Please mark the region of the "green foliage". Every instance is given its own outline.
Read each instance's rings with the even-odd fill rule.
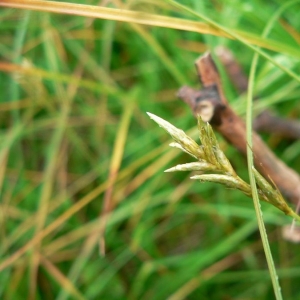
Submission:
[[[97,18],[5,8],[1,7],[0,14],[1,43],[0,48],[0,190],[1,194],[0,211],[1,232],[0,259],[0,299],[167,299],[221,299],[227,296],[236,299],[271,299],[273,295],[272,286],[268,276],[252,203],[242,193],[211,183],[200,184],[191,180],[189,172],[163,173],[166,168],[195,160],[175,149],[169,149],[166,135],[152,124],[145,112],[150,111],[182,128],[195,140],[199,131],[187,106],[176,98],[176,92],[182,84],[198,85],[193,63],[199,54],[220,44],[229,47],[248,73],[254,51],[235,39],[201,33],[202,25],[185,30],[177,30],[184,23],[172,24],[174,19],[165,20],[164,28]],[[289,70],[299,74],[299,2],[285,10],[266,39],[260,37],[265,25],[281,6],[283,1],[202,1],[180,1],[193,10],[242,35],[247,42],[267,47],[263,49],[274,60]],[[267,107],[284,117],[299,117],[299,83],[266,59],[261,57],[255,82],[255,95],[261,98],[254,103],[254,112],[258,113]],[[298,286],[300,260],[298,246],[285,241],[280,235],[281,225],[290,224],[290,220],[270,205],[263,203],[262,208],[276,267],[280,278],[284,299],[296,299],[300,297]],[[188,20],[204,21],[162,1],[113,1],[108,7],[124,9],[115,14],[121,18],[128,9]],[[274,136],[264,136],[274,152],[299,172],[299,143],[281,140]],[[242,179],[248,183],[246,165],[234,148],[221,141],[220,147]],[[233,92],[229,102],[242,118],[246,110],[244,95],[238,96]],[[98,244],[105,225],[106,256],[99,255]],[[104,198],[111,198],[111,211],[105,218],[101,215]],[[225,80],[225,91],[232,91],[230,84]],[[214,170],[214,165],[205,164],[206,168]],[[87,1],[92,5],[99,5],[98,1]]]

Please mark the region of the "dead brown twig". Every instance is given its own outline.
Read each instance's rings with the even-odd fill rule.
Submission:
[[[221,84],[219,73],[210,54],[208,53],[199,58],[196,62],[196,68],[203,88],[198,91],[186,86],[182,87],[178,92],[178,96],[190,106],[195,115],[201,115],[202,119],[209,122],[213,127],[223,135],[226,140],[239,150],[242,154],[246,156],[246,129],[244,121],[231,109],[225,97]],[[290,201],[296,204],[300,198],[300,178],[298,174],[287,166],[278,158],[274,154],[262,140],[257,133],[253,132],[253,145],[254,161],[257,168],[263,175],[276,185],[285,197]]]

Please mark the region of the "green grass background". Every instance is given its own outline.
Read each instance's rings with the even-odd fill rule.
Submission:
[[[222,299],[273,299],[273,292],[259,235],[252,200],[240,193],[214,184],[193,182],[188,173],[163,173],[166,168],[192,160],[186,155],[168,147],[170,140],[167,134],[147,117],[147,111],[158,115],[197,138],[196,123],[187,106],[176,98],[176,91],[184,84],[199,87],[194,65],[195,59],[204,52],[221,45],[230,49],[247,74],[254,52],[236,40],[191,32],[114,21],[2,8],[0,12],[0,192],[0,249],[1,263],[5,263],[17,252],[23,249],[23,253],[0,272],[0,299]],[[225,1],[204,1],[190,0],[181,3],[228,28],[260,36],[268,21],[285,2],[279,0]],[[282,117],[298,119],[300,114],[299,98],[300,94],[299,83],[262,57],[259,62],[254,94],[260,99],[254,103],[254,113],[269,108]],[[292,220],[263,202],[262,208],[271,248],[280,280],[284,299],[300,299],[299,283],[300,273],[299,245],[285,241],[281,235],[281,227]],[[274,60],[299,75],[300,2],[294,1],[294,5],[284,11],[274,26],[268,38],[279,45],[276,52],[264,49]],[[196,17],[179,10],[162,1],[128,1],[102,2],[108,7],[129,9],[199,21]],[[300,173],[300,142],[281,140],[275,133],[263,137],[277,155]],[[224,90],[232,107],[244,118],[246,110],[245,95],[238,95],[223,71]],[[246,160],[218,136],[223,149],[240,176],[247,180]],[[106,253],[104,257],[99,254],[98,243],[104,224],[107,220],[105,237]],[[105,218],[102,213],[104,197],[111,198],[111,211]],[[25,251],[23,246],[40,236],[41,238]],[[75,3],[98,5],[99,1],[90,0]]]

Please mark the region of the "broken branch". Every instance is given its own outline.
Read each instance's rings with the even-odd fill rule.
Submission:
[[[195,90],[189,87],[183,87],[178,91],[178,96],[190,106],[195,116],[200,115],[204,121],[209,122],[216,130],[222,134],[224,138],[240,151],[246,157],[246,127],[244,122],[230,107],[222,89],[220,76],[215,64],[210,54],[208,53],[199,58],[196,62],[196,68],[203,87],[200,91]],[[275,184],[285,197],[295,204],[300,200],[300,178],[298,174],[286,165],[279,159],[275,155],[262,140],[256,132],[253,132],[253,144],[254,162],[256,167],[270,182]]]
[[[269,110],[265,110],[257,116],[253,122],[253,128],[258,132],[262,132],[274,134],[274,133],[279,136],[290,139],[300,139],[300,122],[298,121],[281,118],[272,114]],[[234,86],[239,93],[243,93],[247,91],[248,85],[248,79],[246,75],[243,71],[240,65],[236,60],[231,52],[227,49],[223,47],[217,47],[216,52]]]

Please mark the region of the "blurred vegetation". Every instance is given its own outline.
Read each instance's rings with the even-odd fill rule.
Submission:
[[[193,63],[199,55],[220,45],[229,48],[248,73],[254,51],[236,40],[188,31],[61,14],[28,11],[19,9],[1,8],[0,81],[0,158],[1,224],[0,299],[7,299],[236,299],[273,299],[273,292],[265,261],[252,202],[244,194],[210,183],[192,182],[189,172],[163,173],[166,168],[192,161],[187,155],[168,147],[171,139],[147,117],[146,111],[155,113],[197,139],[197,123],[186,105],[176,98],[176,91],[184,84],[199,86]],[[232,0],[201,1],[189,0],[181,3],[230,29],[260,37],[268,21],[283,4],[280,0],[265,1],[255,0],[244,2]],[[255,82],[255,96],[260,98],[253,106],[256,114],[268,107],[282,117],[298,119],[300,114],[299,100],[300,92],[299,83],[266,59],[261,57]],[[281,225],[290,224],[291,219],[269,205],[262,203],[264,218],[283,293],[284,299],[300,299],[298,286],[300,273],[299,247],[284,240],[281,235]],[[300,3],[293,0],[294,5],[287,8],[274,25],[265,43],[279,45],[276,51],[263,50],[279,63],[299,75]],[[101,5],[199,21],[196,17],[174,8],[166,1],[100,1]],[[277,155],[300,173],[300,142],[282,140],[275,134],[263,137]],[[248,181],[245,160],[218,135],[222,148],[241,177]],[[245,95],[238,95],[223,71],[224,88],[231,104],[242,117],[245,113]],[[99,240],[103,250],[103,233],[105,229],[105,256],[99,254]],[[111,202],[110,212],[103,214],[108,208],[103,206],[105,198]],[[98,0],[72,2],[99,5]]]

